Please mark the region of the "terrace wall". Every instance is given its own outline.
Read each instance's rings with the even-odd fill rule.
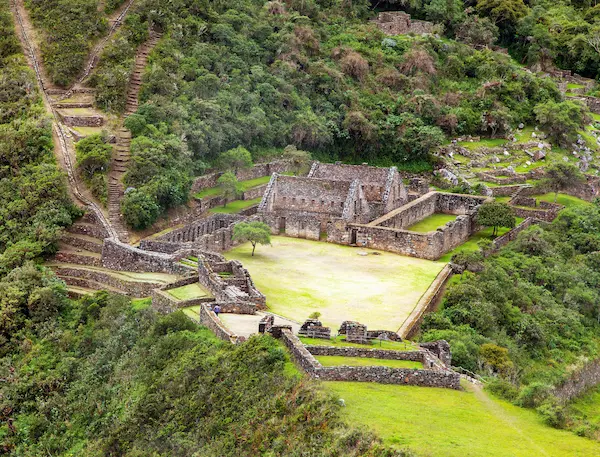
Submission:
[[[102,250],[102,265],[106,268],[119,271],[146,272],[157,272],[187,275],[190,270],[176,263],[173,255],[147,251],[142,250],[112,239],[106,238],[104,242]]]
[[[563,402],[566,403],[582,394],[587,390],[599,384],[600,384],[600,358],[587,364],[581,369],[572,374],[564,383],[554,389],[553,394]]]

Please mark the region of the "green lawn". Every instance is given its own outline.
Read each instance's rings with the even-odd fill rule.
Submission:
[[[408,227],[407,230],[426,233],[427,232],[434,231],[438,228],[443,226],[447,223],[455,220],[457,216],[455,215],[439,213],[436,213]]]
[[[141,310],[145,309],[151,306],[152,302],[152,301],[151,297],[144,297],[146,298],[142,298],[132,299],[131,302],[133,309],[138,311]]]
[[[398,330],[414,308],[420,298],[443,267],[441,263],[383,252],[378,255],[360,256],[359,252],[372,253],[376,251],[314,241],[276,236],[272,240],[272,246],[259,246],[253,258],[249,243],[241,245],[225,253],[226,258],[240,260],[249,271],[256,286],[267,298],[267,305],[272,312],[302,323],[313,312],[318,311],[322,313],[320,320],[335,331],[344,320],[355,320],[367,325],[371,329]]]
[[[265,176],[249,180],[239,182],[241,192],[242,191],[246,191],[252,188],[269,183],[271,176]],[[222,191],[221,187],[215,186],[217,187],[208,188],[194,194],[194,197],[199,198],[209,197],[214,196],[221,195]],[[282,173],[286,175],[290,175],[290,173]]]
[[[182,309],[183,313],[190,318],[195,321],[198,321],[200,317],[200,305],[195,306],[183,308]]]
[[[262,197],[258,197],[258,198],[250,200],[237,200],[230,202],[225,206],[220,206],[213,208],[208,211],[211,213],[228,213],[226,214],[236,213],[256,204],[260,203]]]
[[[503,138],[493,138],[495,139],[487,138],[483,138],[477,142],[471,142],[467,141],[463,142],[460,142],[457,144],[469,150],[475,150],[482,147],[490,148],[495,147],[499,147],[505,144],[507,140]]]
[[[578,437],[572,433],[547,427],[535,412],[519,408],[508,403],[494,399],[481,390],[458,391],[435,388],[387,385],[373,383],[325,382],[326,386],[346,402],[342,414],[353,425],[363,425],[370,428],[382,438],[386,444],[414,450],[419,456],[436,457],[592,457],[600,455],[600,443]]]
[[[453,250],[443,255],[438,261],[439,262],[448,263],[453,255],[461,251],[475,251],[479,249],[477,243],[481,240],[486,238],[493,239],[492,237],[493,227],[489,227],[481,230],[473,235],[464,243]],[[498,228],[498,236],[502,236],[511,229],[507,228]],[[518,225],[525,219],[516,217],[516,225]]]
[[[393,368],[422,369],[424,365],[420,362],[405,360],[393,360],[359,357],[331,356],[316,356],[315,358],[324,366],[383,366]]]
[[[211,295],[206,291],[205,291],[199,283],[195,283],[165,291],[170,295],[174,297],[179,300],[186,300],[196,298],[208,297]]]
[[[586,87],[585,85],[573,83],[567,83],[567,89],[581,89]]]
[[[305,345],[326,346],[349,347],[356,347],[403,351],[413,351],[419,349],[417,345],[409,341],[403,341],[399,342],[386,340],[373,340],[372,343],[367,345],[363,344],[347,342],[344,336],[342,336],[328,340],[322,339],[305,337],[299,336],[299,338]]]
[[[573,207],[589,205],[590,203],[586,201],[576,197],[565,194],[559,193],[556,203],[563,205],[566,207]],[[533,196],[533,197],[543,201],[554,203],[555,195],[554,193],[545,193],[547,194]]]
[[[585,423],[595,429],[595,435],[600,441],[600,385],[574,400],[568,407],[570,413],[575,419],[574,427],[577,428],[581,423]]]

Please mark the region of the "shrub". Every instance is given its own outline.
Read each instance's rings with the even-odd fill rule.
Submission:
[[[146,228],[156,221],[160,213],[160,208],[153,197],[140,190],[133,189],[126,192],[121,204],[121,210],[125,219],[126,223],[135,229],[142,229]]]

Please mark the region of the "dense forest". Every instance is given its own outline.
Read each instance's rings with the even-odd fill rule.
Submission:
[[[53,153],[52,127],[35,82],[35,76],[28,67],[21,53],[20,44],[14,34],[12,17],[5,1],[0,3],[0,207],[0,274],[4,274],[26,261],[38,258],[53,251],[62,228],[71,224],[73,219],[80,214],[67,197],[66,180],[58,168]]]
[[[596,204],[563,211],[553,223],[533,227],[522,233],[514,243],[483,262],[483,271],[476,274],[467,274],[449,289],[439,312],[426,316],[423,328],[425,340],[445,339],[452,343],[453,364],[496,379],[490,388],[523,406],[539,408],[553,425],[566,425],[563,412],[551,395],[551,388],[587,361],[597,358],[600,353],[600,270],[599,265],[600,235],[600,204]]]

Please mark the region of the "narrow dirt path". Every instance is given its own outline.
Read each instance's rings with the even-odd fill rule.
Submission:
[[[92,198],[83,185],[79,185],[74,166],[74,155],[73,148],[57,113],[53,107],[48,93],[52,87],[42,70],[39,50],[28,33],[34,30],[23,4],[23,0],[11,0],[10,5],[14,16],[17,35],[22,45],[23,51],[29,64],[34,71],[41,91],[46,109],[53,117],[53,132],[56,158],[59,164],[67,174],[70,192],[75,198],[75,202],[86,207],[95,214],[106,230],[111,238],[116,238],[116,233],[97,201]]]
[[[512,416],[503,408],[492,400],[483,390],[483,386],[476,384],[472,386],[474,394],[479,401],[498,419],[505,423],[509,427],[514,430],[515,434],[521,437],[524,442],[527,442],[531,449],[536,449],[539,456],[549,457],[549,454],[534,441],[525,433],[520,428],[517,420]]]
[[[108,212],[110,221],[116,229],[120,240],[126,242],[129,240],[129,233],[121,215],[120,206],[124,193],[123,177],[126,172],[130,159],[131,134],[126,128],[122,127],[117,132],[117,143],[113,154],[108,176]],[[135,112],[138,106],[138,97],[141,84],[142,75],[148,62],[148,57],[150,53],[159,40],[161,35],[155,31],[151,31],[148,40],[140,46],[136,54],[134,71],[131,75],[128,90],[125,117]]]

